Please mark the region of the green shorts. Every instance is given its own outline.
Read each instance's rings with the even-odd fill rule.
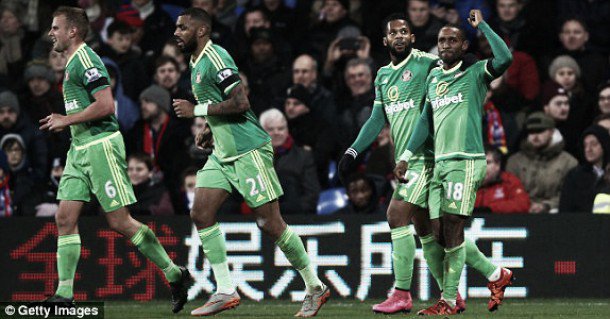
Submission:
[[[80,146],[72,145],[68,152],[66,164],[58,189],[57,199],[90,202],[91,192],[95,195],[105,212],[111,212],[128,205],[137,202],[127,172],[127,165],[125,159],[125,148],[122,136],[119,131]]]
[[[429,202],[430,218],[433,219],[439,218],[444,213],[466,216],[471,216],[474,206],[478,188],[484,179],[486,172],[486,159],[475,159],[461,160],[446,160],[440,161],[435,164],[434,172],[430,187]]]
[[[279,180],[273,166],[273,149],[270,142],[261,147],[251,151],[243,155],[234,161],[230,162],[220,162],[214,155],[210,156],[204,166],[197,174],[196,187],[203,188],[214,188],[223,189],[230,193],[233,187],[241,194],[249,207],[255,208],[279,198],[283,193]]]
[[[405,201],[423,208],[428,208],[428,189],[433,175],[434,161],[432,160],[426,161],[422,159],[416,159],[418,160],[409,161],[409,168],[406,175],[408,182],[406,183],[399,183],[393,193],[392,198]]]

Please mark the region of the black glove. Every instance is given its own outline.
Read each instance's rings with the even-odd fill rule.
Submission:
[[[354,149],[350,148],[344,153],[338,165],[338,170],[339,178],[343,186],[347,188],[347,179],[352,169],[353,164],[357,156],[357,152]]]

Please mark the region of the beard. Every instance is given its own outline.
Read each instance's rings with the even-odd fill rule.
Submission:
[[[403,51],[399,51],[397,50],[393,47],[392,46],[388,46],[388,49],[389,53],[400,61],[405,60],[403,59],[407,58],[411,51],[411,46],[405,46],[405,48]]]

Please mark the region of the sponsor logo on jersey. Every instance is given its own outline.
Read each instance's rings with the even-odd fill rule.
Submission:
[[[399,97],[400,93],[399,95],[398,87],[394,85],[389,88],[387,92],[388,98],[393,102],[397,101]]]
[[[217,73],[218,81],[219,82],[221,82],[232,75],[234,71],[228,68],[227,69],[223,69],[221,70]]]
[[[103,76],[102,75],[98,69],[94,67],[93,68],[87,69],[85,72],[85,76],[87,80],[87,83],[90,83],[99,79]]]
[[[71,100],[73,101],[66,102],[65,105],[66,112],[68,112],[79,108],[77,100]]]
[[[411,80],[412,76],[412,72],[411,71],[407,69],[407,71],[406,69],[404,73],[403,71],[402,77],[402,81],[408,82],[407,81]]]
[[[462,93],[458,93],[457,95],[450,96],[438,97],[435,99],[431,101],[432,106],[433,110],[446,106],[450,104],[457,104],[464,101]]]
[[[402,102],[394,103],[395,102],[391,103],[390,104],[385,106],[385,111],[387,115],[390,115],[404,110],[406,111],[410,109],[415,107],[414,101],[415,100],[411,99],[410,100]]]

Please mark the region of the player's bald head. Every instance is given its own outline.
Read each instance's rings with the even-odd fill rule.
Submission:
[[[186,9],[178,16],[187,16],[191,18],[191,20],[193,20],[201,23],[207,27],[205,28],[211,29],[212,23],[212,19],[210,15],[204,10],[199,8],[193,7]]]

